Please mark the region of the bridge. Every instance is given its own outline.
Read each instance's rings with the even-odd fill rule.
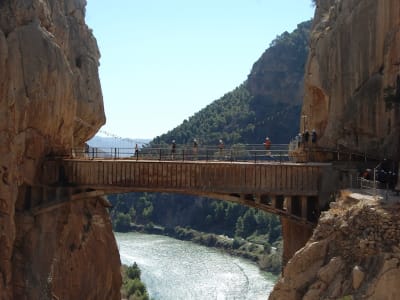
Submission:
[[[241,146],[236,149],[204,148],[193,149],[177,147],[174,152],[169,147],[144,149],[139,153],[131,149],[74,149],[68,157],[50,157],[43,163],[43,167],[40,186],[28,189],[31,201],[25,205],[35,214],[47,212],[68,202],[111,194],[131,192],[155,192],[174,193],[203,196],[242,204],[281,216],[284,242],[284,264],[308,240],[317,221],[322,208],[326,207],[327,194],[333,191],[325,186],[332,173],[332,165],[328,163],[300,163],[292,162],[287,149],[277,145],[267,151],[261,146],[253,146]],[[104,206],[108,202],[100,197]]]
[[[65,159],[60,160],[47,161],[44,165],[42,181],[46,183],[47,188],[58,186],[79,187],[80,189],[102,191],[106,194],[133,192],[160,192],[196,195],[231,201],[254,207],[289,218],[301,223],[311,225],[316,222],[320,211],[319,198],[320,183],[324,172],[328,170],[331,165],[319,163],[306,164],[266,162],[260,163],[247,162],[199,161],[146,161],[123,159],[114,160],[110,159],[93,160],[83,159]]]

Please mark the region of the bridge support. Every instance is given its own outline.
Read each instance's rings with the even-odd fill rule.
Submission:
[[[311,236],[313,231],[313,228],[309,226],[300,224],[300,223],[293,221],[285,217],[281,217],[283,244],[282,266],[284,267],[292,256],[293,256],[295,252],[304,246]]]

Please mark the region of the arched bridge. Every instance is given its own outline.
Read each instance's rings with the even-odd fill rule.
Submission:
[[[281,216],[283,240],[283,265],[287,262],[297,250],[303,246],[309,238],[322,210],[326,208],[332,194],[338,187],[338,178],[343,181],[348,176],[352,177],[353,167],[343,172],[331,163],[304,162],[321,157],[351,160],[355,157],[367,158],[366,154],[342,153],[296,144],[290,152],[288,145],[274,145],[270,148],[264,148],[264,145],[238,145],[230,147],[195,147],[187,146],[148,148],[138,151],[134,148],[126,149],[111,148],[107,149],[94,148],[74,149],[68,157],[49,157],[42,165],[43,169],[37,185],[25,187],[25,209],[31,211],[34,215],[48,212],[71,201],[78,201],[95,197],[104,205],[109,204],[101,195],[130,192],[164,192],[196,195],[235,202],[260,209]],[[305,163],[296,163],[291,160],[302,161]]]
[[[154,152],[138,153],[131,149],[127,152],[115,148],[110,151],[102,151],[98,149],[84,149],[80,152],[74,151],[69,158],[50,158],[43,163],[39,187],[27,187],[27,194],[30,194],[31,203],[26,203],[26,207],[36,214],[44,213],[70,201],[116,193],[135,192],[163,192],[196,195],[235,202],[260,209],[281,216],[284,243],[283,264],[308,240],[317,221],[322,208],[326,207],[328,196],[332,191],[327,187],[332,175],[332,165],[328,163],[291,163],[287,150],[277,149],[247,149],[239,146],[239,149],[177,149],[175,153],[168,149],[158,149]],[[108,205],[103,198],[103,204]]]
[[[171,161],[123,159],[64,159],[60,160],[49,160],[44,163],[42,183],[48,187],[54,186],[75,187],[89,191],[102,191],[106,194],[130,192],[164,192],[197,195],[236,202],[257,208],[289,218],[302,223],[311,225],[317,221],[321,206],[319,199],[321,183],[321,178],[330,168],[330,164],[314,163],[242,162],[208,161]]]

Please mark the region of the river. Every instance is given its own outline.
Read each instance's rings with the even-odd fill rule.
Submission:
[[[216,249],[195,244],[191,242],[182,241],[163,236],[138,233],[115,233],[122,263],[129,265],[136,261],[142,272],[142,280],[145,284],[151,298],[155,300],[200,300],[204,299],[211,300],[235,299],[239,300],[252,299],[267,299],[276,279],[273,275],[260,271],[256,265],[244,259],[231,256]]]

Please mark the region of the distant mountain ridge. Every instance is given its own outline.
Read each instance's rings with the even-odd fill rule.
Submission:
[[[104,137],[95,135],[92,139],[91,139],[86,143],[88,143],[90,147],[97,148],[134,148],[136,143],[137,143],[139,147],[141,147],[146,144],[150,142],[150,139],[136,139],[124,138]]]
[[[204,108],[186,120],[180,125],[166,133],[153,139],[152,143],[170,143],[173,139],[178,143],[190,143],[195,138],[204,144],[215,144],[222,138],[226,144],[245,143],[262,143],[267,135],[275,143],[286,143],[299,132],[300,116],[302,101],[304,77],[304,69],[308,54],[308,44],[312,20],[301,23],[292,33],[285,32],[277,37],[254,65],[246,81],[238,87]]]

